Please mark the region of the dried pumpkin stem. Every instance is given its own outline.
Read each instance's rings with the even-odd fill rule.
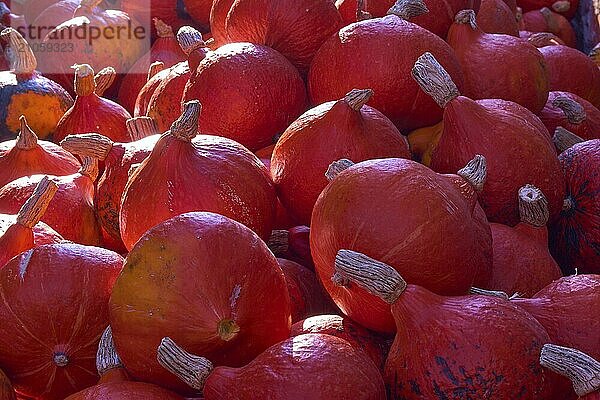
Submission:
[[[224,319],[219,322],[217,328],[217,333],[222,340],[227,342],[233,340],[239,333],[241,329],[237,323],[231,319]]]
[[[533,45],[538,48],[547,46],[548,45],[559,45],[563,44],[561,40],[556,36],[552,33],[548,32],[537,32],[528,37],[527,41]]]
[[[485,184],[487,177],[487,163],[485,157],[481,155],[476,155],[466,166],[457,172],[457,174],[467,181],[477,192],[481,192]]]
[[[557,150],[559,154],[565,151],[575,145],[581,143],[585,141],[584,139],[562,127],[557,127],[554,133],[553,137],[553,141]]]
[[[90,65],[86,64],[72,66],[75,70],[75,76],[74,85],[77,96],[87,96],[92,94],[95,92],[96,86],[95,80],[94,71]]]
[[[156,61],[150,65],[148,73],[147,80],[148,81],[157,74],[165,69],[165,65],[164,62],[160,61]]]
[[[131,165],[128,171],[128,178],[131,179],[141,167],[143,163],[137,163]]]
[[[502,291],[488,290],[475,287],[471,287],[469,291],[470,295],[481,295],[485,296],[502,298],[503,299],[508,300],[509,298],[508,294]]]
[[[411,19],[430,12],[423,0],[398,0],[387,12],[388,15],[395,15],[407,21]]]
[[[107,158],[114,144],[114,142],[107,137],[97,133],[89,133],[83,134],[69,135],[62,140],[60,144],[64,149],[73,154],[86,157],[92,158],[103,161]]]
[[[21,150],[30,150],[34,149],[37,145],[38,138],[36,134],[32,130],[29,126],[27,122],[26,118],[23,114],[19,119],[20,123],[20,131],[16,140],[15,147]]]
[[[564,0],[560,0],[552,4],[552,8],[555,12],[560,13],[568,12],[571,9],[571,5],[570,1]]]
[[[476,19],[476,15],[474,11],[469,9],[470,10],[462,10],[457,13],[455,17],[455,23],[460,24],[467,24],[474,30],[478,29],[477,28]]]
[[[160,19],[158,18],[154,18],[153,20],[155,28],[157,32],[157,36],[160,38],[170,38],[175,36],[172,27]]]
[[[460,95],[459,90],[447,72],[435,58],[431,53],[427,52],[418,58],[412,70],[412,75],[422,89],[433,98],[440,107],[444,108],[447,103]]]
[[[66,367],[70,363],[70,359],[69,358],[65,353],[61,352],[58,352],[53,355],[53,361],[57,367]]]
[[[106,91],[111,87],[115,80],[117,75],[115,70],[112,66],[104,68],[95,75],[94,80],[95,86],[96,84],[95,93],[99,96],[103,96]]]
[[[46,211],[49,204],[58,190],[58,185],[46,176],[45,175],[37,185],[31,196],[22,206],[17,215],[17,223],[28,228],[32,228],[39,222]]]
[[[166,337],[162,339],[158,348],[157,359],[160,365],[175,375],[184,382],[191,387],[198,390],[203,390],[206,380],[214,368],[213,364],[206,358],[194,355],[187,352],[176,344],[172,339]]]
[[[581,396],[600,390],[600,362],[588,355],[578,350],[566,347],[559,346],[552,344],[545,344],[542,348],[540,359],[540,364],[549,369],[568,378],[572,381],[575,392]]]
[[[600,66],[600,43],[599,43],[590,51],[589,56],[590,57],[591,57],[596,64],[596,65]]]
[[[365,0],[358,0],[357,4],[356,17],[356,21],[360,21],[372,19],[374,17],[370,13],[366,11],[365,2]]]
[[[98,347],[96,359],[96,367],[98,372],[101,376],[111,369],[123,368],[124,367],[120,358],[117,354],[112,334],[112,330],[110,326],[108,326],[102,335]]]
[[[565,96],[559,96],[553,100],[552,105],[561,109],[565,115],[568,121],[572,124],[580,124],[586,120],[586,114],[585,110],[581,104],[576,101]]]
[[[370,100],[374,93],[372,89],[353,89],[345,96],[344,100],[353,110],[358,111]]]
[[[184,26],[179,29],[177,35],[177,39],[180,46],[182,50],[185,54],[189,56],[192,52],[200,48],[206,47],[205,43],[200,32],[194,28],[189,26]]]
[[[267,244],[269,248],[274,255],[279,256],[284,254],[288,251],[289,247],[289,230],[273,230]]]
[[[37,60],[31,48],[27,42],[19,32],[12,28],[6,28],[0,33],[0,37],[7,42],[9,47],[6,50],[6,54],[9,61],[11,70],[16,74],[31,75],[37,67]]]
[[[181,140],[190,141],[198,134],[198,122],[202,107],[198,100],[193,100],[183,104],[183,113],[172,125],[170,131],[172,135]]]
[[[325,176],[329,182],[333,181],[340,173],[353,166],[355,163],[350,160],[346,159],[341,159],[336,161],[329,165],[328,169],[325,173]]]
[[[91,180],[95,182],[98,177],[99,173],[98,159],[86,156],[82,156],[82,165],[79,171],[80,175],[88,177]]]
[[[397,271],[392,267],[358,252],[343,249],[337,252],[335,263],[335,272],[348,281],[357,285],[374,295],[379,297],[387,303],[392,304],[396,301],[406,288],[407,284]]]
[[[141,117],[135,117],[130,119],[126,121],[127,130],[131,138],[135,141],[154,135],[159,133],[157,125],[154,119],[150,117],[143,116]]]
[[[521,222],[537,227],[545,227],[549,219],[549,212],[548,201],[546,197],[540,189],[532,185],[528,184],[520,188],[518,193],[519,199],[519,210]]]

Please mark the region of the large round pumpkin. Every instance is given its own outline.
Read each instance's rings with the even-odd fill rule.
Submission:
[[[174,393],[155,385],[138,382],[116,382],[112,383],[107,383],[96,385],[74,394],[64,400],[156,400],[184,400],[184,398]]]

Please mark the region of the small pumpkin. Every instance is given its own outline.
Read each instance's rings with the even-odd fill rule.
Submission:
[[[481,30],[489,34],[502,34],[519,37],[519,28],[515,14],[503,0],[481,0],[481,4],[478,13],[477,11],[476,23]]]
[[[527,12],[526,11],[523,15],[524,30],[532,32],[549,32],[554,34],[563,40],[568,47],[577,48],[577,41],[575,31],[568,20],[561,15],[554,12],[546,7]]]
[[[12,28],[6,28],[0,33],[0,37],[9,44],[8,51],[10,66],[10,71],[0,72],[0,107],[3,111],[0,117],[0,138],[6,140],[14,138],[17,134],[20,127],[20,117],[24,114],[32,129],[40,138],[45,139],[53,134],[59,121],[64,114],[73,104],[73,100],[66,90],[55,82],[43,76],[36,70],[37,61],[29,45],[19,33]]]
[[[572,381],[573,388],[579,397],[579,400],[596,400],[600,399],[600,362],[582,351],[549,343],[543,346],[540,358],[540,364],[546,368],[562,375]]]
[[[151,64],[148,71],[146,83],[144,85],[141,89],[137,97],[133,116],[146,116],[148,104],[152,95],[160,83],[163,76],[166,75],[164,63],[158,61]]]
[[[588,101],[572,93],[557,91],[549,92],[549,97],[546,105],[539,115],[540,119],[546,126],[549,132],[555,132],[559,126],[569,131],[586,140],[596,139],[600,138],[600,111]]]

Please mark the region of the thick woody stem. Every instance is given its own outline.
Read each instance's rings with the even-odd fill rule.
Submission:
[[[90,65],[86,64],[72,66],[75,70],[75,76],[74,85],[77,96],[87,96],[92,94],[95,92],[96,86],[95,80],[94,71]]]
[[[588,355],[575,349],[549,344],[545,344],[542,348],[540,359],[540,364],[549,369],[568,378],[572,381],[575,392],[581,397],[600,390],[600,362]]]
[[[407,21],[418,16],[428,13],[429,11],[423,0],[398,0],[387,12],[388,15],[395,15]]]
[[[469,294],[474,295],[479,295],[502,298],[508,301],[509,297],[505,292],[501,291],[488,290],[475,287],[471,287],[469,291]]]
[[[288,251],[289,247],[289,230],[273,230],[267,244],[272,253],[276,256],[279,256],[284,254]]]
[[[564,45],[564,42],[554,34],[549,32],[537,32],[528,37],[527,41],[533,45],[538,48],[544,47],[550,45]]]
[[[361,253],[349,250],[342,249],[337,253],[335,261],[335,273],[339,274],[340,278],[345,279],[355,284],[391,305],[396,301],[406,288],[407,284],[397,271],[392,267],[386,264],[373,259]]]
[[[359,21],[368,20],[373,18],[372,14],[366,11],[365,4],[365,0],[358,0],[357,5],[356,15],[356,19],[357,23]]]
[[[230,319],[224,319],[219,322],[217,328],[217,332],[219,336],[222,340],[227,342],[233,340],[239,333],[241,329],[239,325],[234,321]]]
[[[168,38],[173,37],[175,36],[172,27],[160,19],[158,18],[154,18],[153,20],[155,28],[157,32],[157,36],[160,38]]]
[[[140,140],[149,136],[159,133],[157,125],[154,119],[150,117],[143,116],[141,117],[135,117],[130,119],[126,121],[127,130],[129,134],[134,141]]]
[[[95,93],[99,96],[103,96],[106,91],[114,82],[116,78],[116,70],[112,67],[106,67],[97,73],[94,78],[94,82],[96,86]]]
[[[448,102],[459,96],[459,90],[447,72],[435,58],[431,53],[427,52],[418,58],[412,70],[412,75],[424,92],[431,96],[440,107],[444,108]]]
[[[546,226],[549,218],[549,214],[548,201],[542,191],[536,187],[528,184],[520,188],[518,193],[519,199],[519,210],[521,222],[528,224],[535,227],[541,227]]]
[[[353,110],[358,111],[370,100],[374,93],[372,89],[353,89],[345,96],[344,100]]]
[[[79,172],[82,176],[87,176],[91,181],[95,182],[98,177],[99,173],[98,159],[86,156],[82,156],[82,165]]]
[[[20,121],[20,131],[16,140],[15,147],[21,150],[29,150],[34,149],[37,145],[38,138],[36,134],[31,129],[28,124],[25,116],[21,114]]]
[[[572,124],[580,124],[586,120],[586,114],[585,110],[581,104],[576,101],[565,96],[559,96],[553,100],[552,105],[561,109],[565,115],[568,121]]]
[[[108,326],[101,337],[97,351],[96,362],[96,367],[98,372],[101,376],[111,369],[122,368],[124,367],[120,358],[117,353],[113,339],[111,326]]]
[[[202,47],[206,47],[205,43],[202,38],[202,34],[194,28],[189,26],[184,26],[179,29],[177,35],[177,39],[180,46],[182,50],[185,54],[189,56],[192,52]]]
[[[596,65],[600,66],[600,43],[599,43],[590,51],[589,56],[590,57],[591,57],[596,64]]]
[[[31,75],[37,67],[37,60],[31,48],[27,42],[19,32],[12,28],[6,28],[0,33],[0,37],[7,42],[9,46],[6,50],[6,54],[9,61],[11,70],[16,74]]]
[[[346,159],[341,159],[336,161],[329,165],[328,169],[325,173],[325,176],[329,182],[333,181],[340,173],[353,166],[355,163],[350,160]]]
[[[485,184],[487,177],[487,163],[485,157],[481,155],[476,155],[466,166],[457,172],[457,174],[467,181],[477,192],[481,192]]]
[[[561,0],[554,3],[553,2],[552,8],[555,12],[560,13],[568,12],[570,10],[571,6],[571,5],[570,1],[565,0]]]
[[[31,229],[39,222],[46,211],[48,206],[58,189],[58,185],[46,176],[45,175],[37,185],[31,196],[22,206],[17,215],[17,223]]]
[[[103,161],[107,158],[114,144],[114,142],[107,137],[97,133],[89,133],[85,134],[68,135],[60,143],[61,147],[73,154],[86,157],[92,158]]]
[[[476,15],[474,11],[472,10],[461,10],[456,14],[455,19],[455,23],[460,24],[467,24],[473,29],[471,30],[476,30],[477,28],[476,19]]]
[[[172,125],[170,131],[172,135],[181,140],[190,141],[198,134],[198,122],[202,107],[198,100],[193,100],[183,104],[183,113]]]
[[[559,154],[577,144],[585,141],[584,139],[562,127],[557,127],[553,136],[553,141],[557,150]]]
[[[207,359],[203,357],[196,356],[187,352],[176,344],[171,338],[165,336],[162,340],[158,348],[157,359],[160,365],[175,375],[184,382],[191,387],[198,390],[203,390],[206,380],[214,368],[213,364]]]
[[[156,61],[150,65],[148,73],[147,80],[148,81],[157,74],[165,69],[165,64],[161,61]]]

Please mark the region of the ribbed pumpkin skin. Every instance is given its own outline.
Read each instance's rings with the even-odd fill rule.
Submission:
[[[579,273],[600,273],[600,201],[599,197],[600,189],[600,140],[596,139],[577,144],[564,152],[559,156],[560,163],[566,179],[566,197],[573,206],[568,209],[562,210],[556,221],[550,227],[550,246],[553,254],[565,273],[574,274],[576,267]]]
[[[16,395],[12,386],[8,378],[0,369],[0,400],[16,400]]]
[[[98,378],[95,367],[95,356],[100,336],[108,324],[108,300],[114,283],[122,267],[123,259],[117,254],[104,249],[72,244],[58,244],[38,247],[14,258],[0,270],[0,295],[7,301],[0,304],[0,317],[3,322],[0,328],[0,363],[18,391],[24,395],[42,400],[59,400],[95,383]],[[53,360],[56,354],[64,353],[69,360],[67,366],[59,367]]]
[[[198,124],[203,131],[235,140],[252,151],[257,150],[271,144],[274,136],[282,131],[305,110],[306,98],[305,86],[297,70],[279,53],[265,46],[246,43],[233,43],[222,47],[211,53],[203,60],[185,88],[183,102],[198,99],[204,108]]]
[[[150,229],[129,253],[122,272],[114,288],[110,301],[110,322],[117,351],[127,370],[134,379],[159,384],[163,387],[189,393],[190,388],[159,365],[156,359],[156,350],[163,337],[169,336],[188,351],[206,356],[216,365],[242,366],[246,364],[270,346],[289,337],[291,322],[289,297],[284,276],[275,258],[258,236],[242,225],[221,215],[210,213],[190,213],[177,216]],[[223,340],[217,331],[219,322],[232,319],[241,329],[230,341]]]
[[[288,339],[271,347],[247,365],[238,369],[222,367],[215,369],[207,379],[204,394],[206,400],[220,400],[227,396],[240,400],[251,400],[259,398],[277,400],[300,399],[325,400],[343,400],[351,398],[357,400],[386,400],[385,390],[381,375],[371,360],[361,351],[356,349],[343,339],[326,334],[305,334]]]
[[[147,105],[147,110],[146,114],[156,122],[159,131],[165,131],[169,129],[171,125],[181,114],[181,100],[186,86],[191,76],[190,66],[186,61],[177,64],[167,70],[165,74],[161,74],[160,79],[151,95]]]
[[[167,69],[161,71],[148,80],[145,84],[140,90],[137,97],[133,115],[136,117],[142,116],[146,116],[148,109],[148,105],[153,94],[156,89],[167,75],[171,69]]]
[[[172,392],[166,390],[154,385],[138,382],[116,382],[114,383],[107,383],[94,386],[69,396],[64,400],[183,400],[184,398]]]
[[[403,20],[395,15],[358,22],[341,29],[338,34],[330,37],[318,51],[312,63],[308,78],[309,97],[314,105],[339,99],[354,88],[370,88],[375,91],[369,105],[383,113],[387,117],[403,132],[435,124],[441,120],[442,114],[439,108],[431,98],[421,91],[410,72],[417,58],[427,51],[431,52],[450,74],[457,85],[462,89],[463,77],[460,65],[449,45],[437,36],[412,23]]]
[[[73,100],[67,91],[58,84],[36,72],[31,75],[17,75],[10,71],[1,71],[0,76],[0,140],[7,140],[16,137],[20,127],[19,119],[22,114],[26,116],[29,126],[42,139],[46,138],[53,134],[60,119],[73,104]]]
[[[562,127],[582,138],[586,140],[596,139],[600,138],[600,110],[588,101],[572,93],[557,91],[549,92],[549,97],[544,109],[540,112],[539,116],[541,120],[545,125],[550,133],[554,133],[557,127]],[[586,115],[585,121],[579,124],[569,122],[563,111],[558,107],[555,106],[551,103],[558,97],[566,97],[577,102],[583,107]]]
[[[485,218],[480,219],[480,211],[473,189],[461,178],[455,176],[442,176],[415,162],[401,159],[382,159],[362,162],[344,171],[327,186],[316,203],[312,218],[310,237],[311,250],[317,273],[332,298],[345,314],[367,328],[386,333],[393,333],[395,328],[388,304],[354,285],[347,288],[335,286],[332,281],[336,254],[341,249],[357,251],[388,264],[397,269],[407,281],[424,285],[436,292],[451,295],[465,294],[473,283],[477,274],[490,269],[492,260],[490,227]]]
[[[402,158],[410,158],[407,142],[391,121],[378,111],[366,105],[357,112],[343,99],[323,104],[308,111],[298,118],[284,133],[275,146],[271,162],[271,173],[283,205],[299,224],[309,225],[314,204],[322,191],[328,183],[325,173],[330,164],[343,158],[358,162],[370,159],[393,157]]]

